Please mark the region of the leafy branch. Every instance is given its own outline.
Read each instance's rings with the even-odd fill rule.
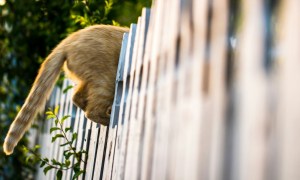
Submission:
[[[56,174],[57,179],[60,180],[62,177],[64,171],[71,169],[74,171],[73,179],[77,179],[85,171],[80,169],[80,163],[86,163],[86,161],[82,158],[85,153],[87,156],[87,152],[84,150],[77,151],[74,145],[77,138],[77,133],[72,133],[72,139],[68,138],[67,133],[69,131],[71,131],[71,127],[64,127],[64,122],[71,116],[67,115],[60,118],[58,116],[59,105],[53,111],[50,107],[46,113],[47,117],[45,118],[48,120],[54,120],[54,127],[50,128],[50,134],[56,131],[56,134],[52,136],[52,143],[59,139],[64,139],[65,143],[60,144],[60,148],[61,147],[67,146],[67,149],[63,153],[64,158],[62,162],[55,159],[51,159],[51,161],[47,158],[42,158],[38,151],[41,146],[37,145],[32,149],[24,147],[22,148],[27,155],[26,162],[31,161],[29,160],[36,162],[40,162],[40,167],[45,169],[43,171],[45,176],[49,170],[54,169],[57,171]],[[71,158],[75,159],[74,164],[71,164]]]
[[[75,1],[71,13],[71,19],[73,19],[75,23],[79,24],[83,27],[86,27],[95,24],[107,24],[120,25],[114,20],[109,20],[108,17],[110,13],[113,8],[114,2],[114,0],[106,0],[101,2],[95,1]]]

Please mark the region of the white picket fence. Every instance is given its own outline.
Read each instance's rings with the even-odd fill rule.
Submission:
[[[116,90],[110,125],[105,127],[85,119],[82,111],[75,107],[71,101],[72,89],[64,95],[57,87],[50,98],[50,106],[60,105],[60,115],[72,115],[72,119],[65,122],[73,127],[72,132],[78,132],[77,148],[88,150],[87,164],[82,166],[87,172],[79,179],[146,179],[227,180],[296,180],[300,179],[300,147],[299,143],[300,133],[300,84],[298,80],[300,76],[300,1],[285,0],[276,4],[278,11],[273,11],[264,0],[241,0],[241,14],[237,14],[236,9],[230,9],[233,1],[221,0],[155,0],[151,9],[144,9],[137,24],[132,24],[129,33],[124,35],[116,81]],[[49,132],[52,121],[44,121],[43,132],[38,135],[41,146],[41,154],[49,158],[62,159],[63,149],[56,143],[52,144]],[[40,168],[35,179],[55,179],[55,171],[51,170],[45,177]],[[72,171],[64,173],[63,179],[71,179]],[[65,81],[63,89],[71,82]],[[232,22],[238,22],[235,29]]]

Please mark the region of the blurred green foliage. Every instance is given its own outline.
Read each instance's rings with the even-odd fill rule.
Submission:
[[[26,164],[24,155],[22,150],[22,146],[27,144],[26,137],[21,141],[15,150],[14,154],[10,156],[5,156],[3,152],[2,146],[4,139],[9,127],[20,107],[24,101],[36,76],[38,68],[48,54],[58,43],[70,33],[87,26],[100,23],[127,26],[137,21],[137,17],[141,14],[142,7],[151,7],[151,0],[108,0],[78,1],[62,0],[58,1],[44,0],[24,0],[20,1],[12,0],[7,0],[5,4],[0,6],[0,180],[13,179],[31,179],[35,168],[34,165]],[[0,4],[5,1],[6,0],[0,0]]]

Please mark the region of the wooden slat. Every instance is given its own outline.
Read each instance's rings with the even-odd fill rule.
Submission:
[[[48,134],[49,132],[49,145],[51,148],[52,149],[48,152],[50,153],[49,156],[49,160],[54,158],[57,159],[56,157],[58,149],[58,145],[56,143],[52,143],[51,141],[51,137],[55,135],[57,133],[53,132],[55,133],[50,134],[50,128],[54,126],[54,121],[52,121],[52,125],[51,126],[47,131]],[[57,89],[56,96],[55,105],[53,109],[59,105],[61,100],[62,94],[62,90],[58,88]],[[55,176],[55,170],[51,169],[53,170],[50,170],[47,174],[48,179],[53,179]]]
[[[109,128],[109,133],[107,143],[109,146],[105,155],[105,163],[104,168],[103,179],[111,179],[115,153],[116,139],[118,129],[119,121],[119,115],[121,103],[123,88],[123,77],[124,67],[126,52],[128,41],[128,33],[125,33],[123,37],[122,44],[122,46],[120,54],[118,68],[116,78],[115,96],[113,105],[112,109],[112,113]]]
[[[86,161],[85,168],[84,168],[86,172],[84,178],[87,179],[92,179],[94,166],[95,166],[95,161],[97,153],[97,145],[99,134],[99,130],[100,130],[97,123],[91,122],[91,125],[90,134],[89,138],[86,138],[86,142],[88,146],[87,153],[88,151],[88,156],[85,161]]]
[[[147,47],[149,47],[149,42],[151,41],[149,38],[149,33],[150,13],[150,9],[143,9],[142,20],[142,27],[144,28],[143,33],[144,31],[143,44],[143,48],[142,53],[141,51],[138,58],[137,67],[137,72],[135,82],[139,82],[138,86],[139,86],[137,90],[138,92],[137,100],[138,104],[137,108],[136,117],[138,121],[137,130],[139,132],[138,136],[140,136],[139,143],[139,151],[137,155],[135,156],[138,156],[137,168],[138,166],[137,173],[137,179],[141,179],[142,169],[143,156],[144,134],[144,128],[145,120],[144,116],[145,110],[145,100],[146,86],[148,73],[148,69],[149,63],[145,63],[145,62],[148,57],[145,56],[146,51],[150,52],[150,47],[148,50],[146,47],[146,42],[147,44],[148,42]]]
[[[87,150],[88,144],[86,141],[86,138],[89,136],[90,132],[90,128],[91,122],[87,119],[85,118],[84,113],[82,110],[80,117],[80,122],[78,132],[76,148],[76,151],[85,150]],[[84,165],[85,165],[82,161],[80,164],[80,169],[84,169]],[[86,161],[85,157],[86,156],[82,157],[82,160]],[[81,178],[84,176],[82,175],[81,174],[79,178]]]
[[[61,91],[61,95],[60,100],[58,106],[59,106],[58,117],[60,120],[65,114],[65,112],[67,108],[67,104],[69,104],[65,101],[67,101],[67,94],[62,91],[69,85],[69,81],[65,80],[64,79],[63,84]],[[61,143],[64,143],[64,139],[60,138],[56,140],[55,143],[57,145],[58,149],[58,151],[60,151],[55,153],[57,158],[58,158],[59,161],[62,157],[61,156],[61,147],[60,149],[59,146]],[[54,134],[61,133],[57,131],[58,132]],[[54,127],[54,122],[53,125],[52,127]],[[57,126],[59,126],[58,124]]]
[[[58,118],[61,119],[65,114],[66,110],[68,107],[67,98],[67,94],[62,91],[69,85],[69,81],[64,79],[61,94],[61,98],[58,106],[59,106]],[[66,142],[64,139],[65,138],[58,138],[53,144],[53,145],[56,149],[56,150],[53,157],[55,160],[62,161],[63,159],[63,151],[64,149],[60,147],[60,144],[62,144]],[[55,178],[56,176],[56,170],[52,170],[51,173],[51,178]],[[62,132],[56,131],[52,133],[53,136]],[[54,126],[54,122],[52,126],[53,128]]]
[[[233,179],[241,179],[245,180],[250,179],[254,179],[261,180],[266,178],[266,158],[268,136],[267,135],[267,109],[266,72],[264,68],[264,43],[265,39],[264,34],[264,9],[262,0],[255,0],[251,1],[242,1],[242,18],[241,30],[238,34],[239,42],[240,43],[237,49],[237,73],[236,75],[237,85],[236,89],[238,93],[234,96],[237,98],[235,119],[236,123],[235,145],[234,149],[235,153],[233,170]]]
[[[63,105],[64,107],[64,109],[62,113],[61,117],[68,115],[71,115],[72,111],[72,107],[71,96],[73,91],[72,90],[74,89],[69,89],[65,94],[65,101]],[[58,159],[59,161],[64,162],[65,159],[63,155],[63,152],[69,148],[69,146],[65,146],[63,147],[59,147],[59,149],[60,159]],[[70,126],[71,122],[71,118],[69,118],[64,122],[63,127],[63,129]],[[64,173],[62,178],[65,179],[68,175],[69,172],[70,174],[71,169]],[[70,131],[66,133],[68,140],[71,140],[71,135]],[[67,87],[72,84],[68,79],[65,79]],[[66,143],[67,141],[63,139],[61,139],[60,142],[60,144]]]
[[[278,39],[276,47],[278,52],[278,70],[279,94],[277,116],[278,118],[276,124],[278,138],[276,142],[278,150],[276,155],[278,164],[275,171],[275,177],[280,180],[288,179],[295,180],[300,178],[300,173],[299,169],[300,161],[300,148],[299,144],[300,130],[300,113],[299,109],[300,105],[300,97],[299,99],[300,86],[299,81],[300,73],[299,69],[300,65],[300,53],[299,49],[300,45],[300,1],[290,0],[281,1],[280,14],[278,28],[281,28],[277,37]]]
[[[74,124],[73,130],[72,128],[71,130],[72,133],[78,132],[80,121],[81,118],[80,115],[82,111],[78,108],[73,105],[74,109],[74,110],[72,113],[72,121],[75,121]],[[70,157],[70,164],[73,166],[75,162],[75,158],[73,157],[74,156]],[[73,171],[71,170],[68,174],[68,179],[70,179],[73,175]],[[76,148],[77,146],[77,140],[74,141],[72,145]],[[74,114],[74,119],[73,116],[73,112],[74,112],[75,116]]]
[[[176,70],[171,81],[172,91],[173,97],[170,105],[171,110],[169,116],[171,120],[170,125],[170,137],[168,179],[208,179],[206,175],[207,173],[207,158],[206,156],[208,145],[204,144],[205,137],[204,139],[205,132],[209,131],[205,121],[210,122],[205,116],[207,115],[207,105],[204,92],[202,90],[204,78],[206,75],[204,72],[206,43],[207,17],[207,1],[189,1],[180,4],[181,13],[178,15],[180,32],[178,34],[174,33],[173,38],[177,40],[176,44],[178,48],[176,54],[173,58],[176,59],[175,66]],[[173,11],[174,14],[178,14],[178,11]]]
[[[222,179],[224,171],[223,169],[224,161],[224,150],[226,119],[226,68],[227,39],[228,15],[228,11],[229,5],[227,0],[214,0],[212,3],[212,8],[211,31],[209,59],[211,65],[209,78],[209,88],[211,107],[211,130],[211,150],[209,164],[209,179],[214,180]]]
[[[89,140],[92,132],[91,131],[92,125],[92,121],[87,119],[86,120],[87,124],[85,129],[84,127],[85,134],[84,135],[83,144],[84,142],[83,147],[83,149],[87,151],[88,153],[89,149],[89,144],[90,146],[89,142],[90,142]],[[86,155],[83,155],[83,160],[84,158],[86,162],[87,161],[86,158],[87,158]],[[85,167],[87,165],[83,163],[82,164],[83,166],[81,167]]]
[[[161,33],[162,37],[160,41],[161,46],[157,52],[159,58],[157,62],[157,74],[155,86],[155,99],[154,103],[155,111],[155,129],[152,130],[154,135],[153,144],[153,152],[151,172],[151,179],[168,179],[168,169],[170,165],[168,160],[170,152],[170,132],[172,129],[173,119],[170,118],[172,109],[172,101],[173,95],[172,78],[175,74],[176,47],[177,43],[179,30],[178,28],[180,12],[180,1],[174,1],[166,0],[161,5],[163,10],[162,14],[161,27]]]
[[[100,131],[98,140],[97,144],[98,143],[97,153],[96,157],[94,170],[93,179],[103,179],[103,174],[104,166],[103,168],[105,157],[106,148],[108,132],[108,128],[104,126],[100,126]]]
[[[99,129],[100,125],[99,124],[92,122],[92,126],[90,139],[85,140],[89,142],[88,158],[86,162],[86,168],[85,179],[93,179],[93,174],[96,161],[97,153],[98,143],[100,128]]]
[[[121,102],[121,106],[120,108],[119,119],[117,137],[116,142],[117,140],[118,144],[115,151],[115,156],[112,179],[116,179],[118,178],[123,179],[124,175],[125,158],[126,154],[127,142],[128,123],[124,116],[125,111],[126,107],[126,103],[128,102],[128,97],[126,97],[130,94],[128,92],[129,84],[128,77],[130,70],[131,63],[133,51],[134,42],[136,30],[136,25],[132,24],[130,29],[127,48],[126,52],[126,56],[125,60],[123,78],[123,96]]]
[[[141,153],[142,153],[141,171],[141,179],[151,179],[152,155],[153,143],[154,117],[155,115],[153,103],[155,102],[154,97],[155,82],[156,76],[156,71],[158,56],[158,52],[161,45],[160,44],[161,23],[162,17],[162,1],[154,1],[152,7],[152,11],[150,19],[150,26],[149,33],[146,38],[150,41],[146,44],[145,59],[144,63],[145,69],[146,74],[142,74],[145,78],[142,80],[148,80],[148,82],[142,83],[142,88],[146,87],[145,95],[146,93],[145,114],[144,118],[145,120],[144,137],[144,141],[142,144],[143,149]]]
[[[48,138],[49,142],[48,140],[49,145],[51,148],[51,150],[49,152],[49,160],[54,158],[57,153],[54,153],[57,151],[57,147],[56,144],[52,143],[51,140],[52,142],[52,137],[55,133],[50,134],[50,128],[53,127],[55,122],[52,119],[51,124],[51,126],[49,128],[46,133],[48,133]],[[55,104],[52,109],[53,111],[60,103],[60,102],[62,94],[62,90],[59,88],[57,88]],[[54,170],[53,169],[51,174],[50,172],[52,171],[50,170],[51,171],[47,173],[48,178],[51,179],[54,174]]]
[[[136,179],[134,171],[137,169],[136,164],[137,166],[136,161],[134,161],[135,157],[137,154],[134,143],[136,142],[136,140],[134,136],[136,120],[134,115],[133,112],[136,108],[136,102],[133,95],[134,91],[134,77],[136,72],[136,68],[137,56],[139,50],[141,35],[140,37],[141,31],[141,17],[139,17],[138,20],[136,31],[135,41],[133,49],[132,64],[131,62],[130,77],[128,93],[128,97],[127,101],[128,101],[125,111],[124,119],[128,121],[128,129],[126,146],[125,164],[124,175],[124,179]]]
[[[141,152],[141,127],[142,119],[137,119],[138,98],[139,92],[141,67],[143,58],[145,42],[146,33],[147,29],[147,19],[149,19],[149,10],[147,13],[147,9],[144,9],[141,17],[138,22],[138,33],[135,35],[140,37],[135,40],[136,41],[134,49],[135,50],[134,54],[136,58],[135,68],[131,68],[130,76],[133,82],[132,87],[132,95],[131,106],[129,110],[129,122],[128,145],[126,162],[126,166],[125,179],[139,179],[140,169],[139,160]]]
[[[200,55],[199,59],[193,59],[194,54],[191,54],[192,50],[192,40],[198,41],[202,43],[202,39],[195,39],[192,35],[191,23],[193,19],[195,24],[199,24],[199,22],[206,21],[205,16],[196,17],[192,17],[190,13],[192,7],[195,6],[192,1],[188,1],[180,5],[181,12],[179,16],[180,30],[178,39],[181,39],[178,43],[176,66],[176,77],[174,80],[174,101],[174,114],[171,116],[173,120],[172,123],[172,138],[170,172],[170,178],[181,179],[200,179],[199,176],[203,170],[201,164],[202,162],[198,160],[203,157],[203,161],[205,162],[206,158],[204,158],[208,144],[201,148],[205,151],[200,151],[199,146],[203,143],[201,138],[205,131],[201,130],[207,120],[205,117],[206,104],[203,100],[205,96],[201,90],[192,95],[195,90],[191,89],[194,87],[191,82],[193,82],[194,74],[193,70],[197,70],[201,73],[201,68],[203,68],[204,59]],[[195,88],[201,87],[205,74],[198,74],[198,82],[196,82],[199,86]],[[200,13],[205,13],[205,4],[202,0],[201,9],[194,10],[198,12],[204,10]],[[195,47],[196,51],[203,52],[205,46]],[[201,28],[208,28],[205,25]],[[197,34],[199,32],[194,30]],[[204,179],[208,178],[202,177]]]
[[[72,121],[75,121],[76,112],[77,110],[74,105],[72,101],[72,97],[74,89],[75,88],[69,89],[67,93],[67,98],[68,108],[66,110],[64,115],[68,115],[71,117],[67,119],[64,124],[65,124],[64,128],[69,127],[71,127],[72,123]],[[70,169],[63,173],[62,179],[71,179],[72,169]],[[71,129],[70,131],[66,132],[67,137],[69,141],[72,139],[72,134],[73,130]],[[73,159],[70,159],[71,163],[72,165],[73,163]],[[69,85],[73,85],[74,86],[72,82],[69,82]],[[65,150],[70,146],[67,146],[63,149]],[[71,144],[74,145],[75,143]]]
[[[56,106],[51,108],[53,109],[57,106],[59,105],[60,107],[59,116],[61,119],[62,114],[66,114],[67,110],[68,112],[69,102],[68,95],[63,93],[61,93],[61,95],[60,99],[58,99],[60,102],[57,101]],[[50,159],[53,158],[57,160],[62,161],[63,160],[62,151],[63,153],[63,148],[59,148],[59,144],[64,142],[61,140],[63,139],[59,139],[54,143],[50,143],[52,144],[51,147],[55,148],[60,152],[58,153],[54,153],[50,158]],[[51,179],[51,178],[55,177],[56,173],[55,175],[56,171],[54,170],[52,170],[49,178]],[[63,84],[63,88],[67,87],[69,83],[66,79]],[[54,126],[54,122],[52,122],[52,126],[50,127],[49,128],[46,133],[49,133],[50,128]],[[49,141],[51,141],[51,134],[49,134]],[[56,133],[52,133],[53,137]]]

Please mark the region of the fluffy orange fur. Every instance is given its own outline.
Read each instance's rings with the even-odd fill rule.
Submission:
[[[44,109],[46,101],[50,94],[59,75],[62,68],[62,66],[67,76],[77,84],[73,98],[73,103],[83,110],[87,118],[93,121],[104,125],[108,125],[110,116],[110,111],[114,96],[114,88],[119,56],[123,34],[129,30],[125,28],[106,25],[95,25],[78,31],[70,35],[59,44],[46,59],[43,63],[27,98],[19,113],[11,125],[3,146],[4,152],[8,155],[12,153],[14,148],[27,130],[30,127],[35,116]]]

